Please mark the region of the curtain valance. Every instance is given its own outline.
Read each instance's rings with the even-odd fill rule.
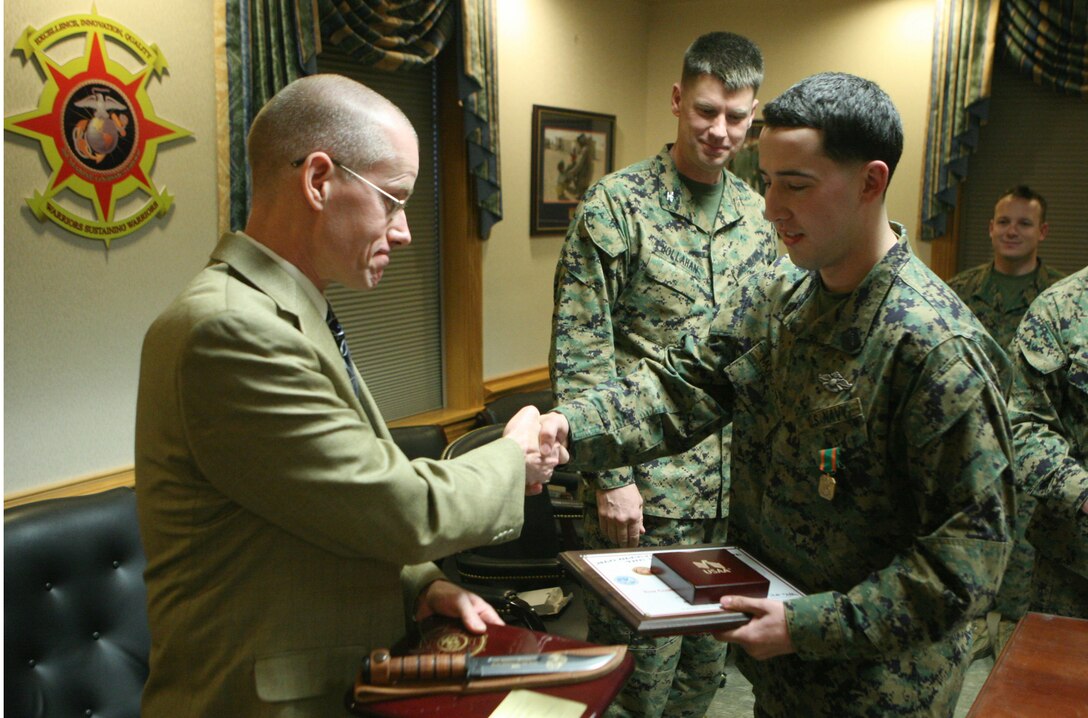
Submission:
[[[999,38],[1004,57],[1037,84],[1067,94],[1073,94],[1088,98],[1088,2],[1082,0],[1003,0],[999,26]]]

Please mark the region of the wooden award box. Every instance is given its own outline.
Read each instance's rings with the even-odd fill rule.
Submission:
[[[768,578],[741,561],[723,547],[697,551],[656,553],[652,556],[651,571],[690,604],[716,604],[723,595],[734,595],[761,598],[767,598],[770,584]]]

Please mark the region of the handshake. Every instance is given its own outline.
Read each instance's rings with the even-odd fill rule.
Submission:
[[[533,406],[525,406],[506,424],[503,435],[516,441],[523,449],[525,456],[526,480],[526,495],[539,494],[550,479],[556,466],[567,463],[569,456],[567,448],[567,435],[569,428],[566,418],[560,414],[552,412],[543,415]]]

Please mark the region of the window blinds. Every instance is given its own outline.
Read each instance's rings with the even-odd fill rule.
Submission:
[[[356,79],[391,100],[410,118],[420,142],[420,172],[406,211],[413,242],[407,247],[393,249],[390,264],[377,288],[362,293],[333,284],[325,293],[345,329],[352,356],[386,421],[443,407],[440,260],[436,124],[437,76],[433,65],[413,71],[386,72],[359,66],[349,58],[326,49],[318,58],[318,71],[341,74]]]
[[[961,196],[964,203],[959,230],[959,271],[991,261],[993,256],[988,230],[996,200],[1006,189],[1019,184],[1027,184],[1045,197],[1048,203],[1049,235],[1040,246],[1039,254],[1047,264],[1068,274],[1088,265],[1088,168],[1088,143],[1084,139],[1084,128],[1088,127],[1088,102],[1041,87],[1004,65],[1001,58],[996,58],[994,68],[989,122],[982,126],[979,147],[970,160],[970,171]]]

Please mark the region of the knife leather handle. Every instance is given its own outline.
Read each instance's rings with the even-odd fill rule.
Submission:
[[[462,653],[435,653],[392,657],[388,649],[379,648],[372,651],[369,656],[363,659],[362,672],[362,680],[377,685],[388,685],[404,681],[445,681],[464,678],[467,674],[467,655]]]

